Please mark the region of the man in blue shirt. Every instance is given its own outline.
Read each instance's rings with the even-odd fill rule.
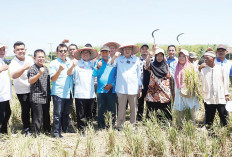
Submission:
[[[93,67],[91,60],[95,59],[98,55],[97,51],[92,48],[86,47],[83,48],[78,50],[74,53],[74,58],[78,59],[77,60],[73,60],[73,64],[70,67],[67,73],[68,75],[72,75],[73,74],[75,86],[74,91],[75,91],[74,95],[75,99],[76,110],[77,116],[77,126],[79,130],[80,131],[84,131],[84,129],[87,124],[86,122],[90,121],[92,119],[93,113],[93,108],[95,96],[94,84]],[[76,61],[79,60],[78,62]]]
[[[176,48],[175,45],[169,45],[167,51],[169,57],[167,58],[167,62],[165,62],[169,65],[171,74],[171,78],[170,83],[172,98],[174,99],[175,95],[174,97],[174,75],[176,66],[178,62],[178,58],[176,57],[175,56],[176,52]]]
[[[116,103],[117,97],[115,92],[116,74],[116,67],[114,67],[110,66],[110,48],[107,46],[103,46],[100,50],[102,58],[97,60],[95,63],[93,75],[98,78],[97,79],[98,84],[97,89],[98,111],[98,127],[101,128],[105,128],[104,115],[107,111],[111,112],[112,116],[113,124],[114,124],[116,117]]]
[[[169,57],[167,59],[167,63],[169,66],[171,71],[171,75],[174,76],[175,69],[178,62],[178,58],[176,57],[175,56],[176,52],[176,48],[175,45],[169,45],[167,51]]]
[[[69,65],[70,67],[70,62],[66,58],[68,54],[68,48],[65,44],[61,44],[57,47],[56,52],[56,54],[58,58],[50,63],[50,74],[52,85],[51,94],[53,97],[53,106],[54,104],[53,113],[53,133],[54,137],[58,138],[62,138],[61,131],[61,127],[64,132],[66,132],[67,131],[70,111],[72,105],[73,79],[72,75],[68,76],[67,73]]]
[[[120,47],[111,61],[111,64],[115,65],[117,68],[116,91],[118,98],[118,102],[119,104],[118,109],[117,126],[118,130],[122,130],[122,127],[125,120],[126,110],[126,106],[127,100],[128,100],[130,107],[131,114],[130,115],[130,121],[131,125],[136,123],[137,103],[137,97],[141,98],[142,92],[142,84],[140,68],[140,63],[139,58],[138,58],[134,55],[139,51],[139,47],[135,45],[131,44],[127,44],[125,45]],[[120,54],[122,53],[123,55]]]

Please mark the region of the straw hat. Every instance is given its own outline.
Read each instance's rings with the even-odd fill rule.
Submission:
[[[86,47],[79,49],[75,51],[73,57],[77,59],[78,60],[82,59],[81,58],[81,52],[85,51],[85,50],[90,52],[90,56],[89,60],[91,60],[97,57],[98,56],[98,52],[94,49],[89,47]]]
[[[118,49],[121,45],[116,42],[108,42],[103,45],[104,46],[109,46],[107,47],[114,46],[115,46],[115,49]]]
[[[123,48],[130,47],[132,47],[132,54],[134,54],[138,53],[140,49],[139,48],[138,46],[128,43],[125,44],[119,47],[119,49],[117,51],[122,53],[123,55]]]
[[[0,43],[0,48],[5,47],[3,48],[7,48],[7,46],[3,45],[5,44]]]

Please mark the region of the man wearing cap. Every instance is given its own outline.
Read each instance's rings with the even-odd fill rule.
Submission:
[[[68,71],[67,72],[68,76],[73,74],[75,86],[74,88],[75,93],[74,93],[76,109],[77,117],[77,126],[79,130],[79,131],[83,131],[87,123],[86,122],[92,119],[92,114],[94,102],[95,94],[94,86],[93,65],[90,60],[91,60],[97,57],[98,55],[97,51],[92,48],[86,47],[83,48],[78,50],[74,53],[74,58],[75,58],[79,61],[74,60],[72,65],[70,66]]]
[[[97,90],[98,110],[98,127],[101,128],[105,128],[104,115],[107,111],[111,112],[113,125],[116,119],[116,103],[117,97],[115,91],[116,76],[117,68],[115,67],[110,66],[110,48],[107,46],[103,46],[100,50],[101,58],[96,61],[93,74],[97,79],[98,83]]]
[[[227,121],[228,113],[225,108],[226,101],[230,100],[229,99],[228,90],[224,77],[224,71],[225,69],[221,66],[215,63],[216,54],[212,51],[208,51],[204,54],[206,66],[205,67],[201,69],[200,75],[200,79],[202,82],[203,87],[202,92],[204,101],[205,109],[205,123],[208,129],[213,123],[213,121],[215,116],[216,110],[218,110],[219,116],[223,126],[227,125]]]
[[[72,63],[68,60],[66,58],[68,54],[68,47],[64,44],[59,44],[56,50],[56,54],[58,58],[50,63],[50,75],[52,84],[51,93],[51,94],[53,98],[53,106],[54,104],[53,111],[53,136],[56,138],[62,138],[61,131],[62,130],[67,133],[68,126],[69,116],[72,104],[73,83],[73,79],[72,75],[67,75],[68,68],[71,64]]]
[[[117,129],[122,130],[122,127],[125,120],[126,110],[126,106],[127,100],[129,101],[130,109],[131,112],[130,117],[130,121],[131,125],[136,123],[137,103],[137,97],[141,98],[142,92],[142,85],[140,69],[139,64],[139,58],[133,55],[135,54],[139,51],[139,47],[135,45],[131,44],[125,44],[119,48],[115,55],[111,61],[112,65],[117,67],[116,91],[118,98],[119,107],[118,105]]]
[[[104,46],[108,46],[110,49],[110,57],[113,58],[114,54],[115,56],[116,51],[120,46],[121,45],[116,42],[109,42],[105,44],[104,45]]]
[[[226,46],[221,44],[221,46],[220,44],[217,48],[217,53],[216,51],[217,57],[215,60],[215,64],[220,65],[223,67],[224,71],[224,78],[227,86],[229,89],[229,76],[232,76],[232,63],[228,61],[225,57],[227,53],[227,48]]]
[[[149,52],[149,48],[148,44],[143,44],[140,48],[141,56],[139,57],[140,61],[140,67],[142,83],[143,83],[142,95],[138,100],[138,105],[137,120],[140,121],[141,121],[143,117],[144,105],[144,99],[147,93],[150,77],[150,75],[149,71],[145,69],[146,62]],[[153,56],[150,60],[151,60],[152,63],[154,60]]]
[[[197,69],[198,65],[196,59],[197,61],[197,57],[195,52],[189,52],[189,60],[192,64],[195,69],[195,71],[199,71]]]
[[[12,98],[12,87],[10,79],[8,73],[8,66],[5,62],[4,55],[5,57],[5,49],[8,48],[4,45],[0,43],[0,83],[1,81],[0,88],[0,133],[7,133],[7,125],[10,118],[11,112],[9,100],[13,99]]]
[[[30,130],[30,114],[31,110],[30,93],[30,85],[28,81],[27,73],[29,68],[34,64],[34,62],[32,58],[28,56],[26,56],[26,50],[25,45],[23,42],[19,41],[14,44],[14,52],[16,56],[14,58],[9,66],[10,74],[13,80],[14,87],[19,101],[21,105],[21,118],[23,123],[23,127],[25,135],[31,135]]]

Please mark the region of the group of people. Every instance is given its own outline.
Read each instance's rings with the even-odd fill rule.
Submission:
[[[229,76],[232,75],[232,65],[225,57],[227,51],[225,45],[219,45],[215,53],[211,48],[207,49],[204,55],[204,60],[198,64],[196,60],[196,53],[181,49],[177,52],[175,45],[169,45],[167,51],[168,56],[166,59],[164,50],[153,45],[152,51],[149,51],[149,44],[143,44],[140,48],[132,44],[127,44],[121,45],[115,42],[108,42],[102,46],[99,53],[89,44],[79,50],[77,44],[71,44],[67,47],[68,40],[65,40],[56,47],[56,53],[57,59],[50,62],[49,69],[44,65],[46,58],[44,50],[38,49],[34,51],[34,60],[30,57],[26,55],[26,48],[24,43],[19,41],[14,44],[14,48],[15,58],[9,63],[5,58],[5,49],[7,48],[4,44],[0,44],[0,121],[1,133],[7,133],[7,124],[11,114],[10,104],[9,101],[12,97],[11,83],[9,75],[11,76],[18,99],[21,105],[21,115],[23,126],[23,130],[26,135],[31,134],[30,121],[30,117],[32,117],[32,131],[36,134],[40,133],[42,127],[45,132],[52,132],[52,135],[57,138],[62,138],[61,132],[68,132],[69,117],[73,104],[73,97],[75,101],[77,127],[80,132],[83,132],[88,122],[92,121],[95,99],[97,99],[98,119],[98,127],[101,129],[106,127],[104,114],[108,111],[112,114],[112,122],[118,130],[122,130],[126,115],[127,104],[129,104],[130,112],[130,123],[134,124],[138,121],[142,121],[144,117],[149,118],[155,110],[158,122],[172,121],[172,109],[177,111],[178,122],[182,123],[184,116],[183,112],[186,108],[190,109],[193,122],[195,121],[195,113],[199,108],[199,101],[195,95],[186,94],[185,73],[192,68],[198,74],[203,87],[202,92],[205,109],[205,125],[212,126],[216,110],[218,110],[223,127],[227,125],[228,113],[225,108],[226,101],[229,101]],[[51,129],[50,114],[49,115],[51,96],[53,101],[53,129]],[[147,108],[146,116],[144,116],[144,102],[146,102]],[[142,53],[140,57],[135,57],[138,52]]]

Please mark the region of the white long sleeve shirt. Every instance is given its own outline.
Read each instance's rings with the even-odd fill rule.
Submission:
[[[223,68],[219,65],[216,65],[212,68],[208,66],[207,66],[201,70],[200,75],[200,79],[202,82],[203,87],[202,91],[204,102],[206,102],[208,104],[226,104],[225,95],[227,95],[229,93],[229,89],[226,83],[225,82],[224,76],[224,72]]]
[[[142,86],[141,74],[140,69],[140,62],[138,57],[132,56],[130,58],[126,58],[123,54],[122,56],[120,56],[115,60],[113,65],[116,66],[117,66],[117,70],[116,87],[116,93],[126,94],[130,95],[134,95],[138,94],[139,88],[139,86]]]
[[[8,70],[6,70],[1,72],[0,73],[0,102],[8,101],[8,100],[12,99],[12,87],[8,72]],[[0,57],[0,67],[4,65],[5,64],[2,57],[1,59]]]

